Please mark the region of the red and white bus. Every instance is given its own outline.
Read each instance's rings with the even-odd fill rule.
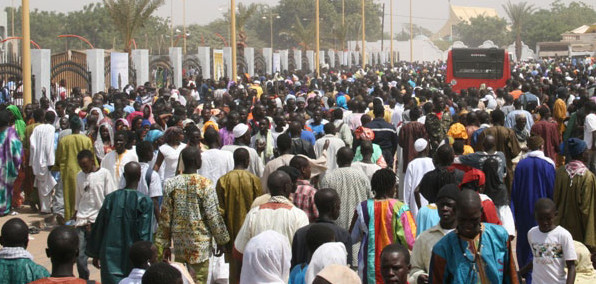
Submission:
[[[446,76],[446,82],[451,84],[453,90],[459,92],[460,90],[472,87],[479,88],[483,83],[488,87],[497,88],[501,88],[505,86],[507,81],[511,76],[510,58],[509,53],[503,49],[457,48],[449,51],[447,63]]]

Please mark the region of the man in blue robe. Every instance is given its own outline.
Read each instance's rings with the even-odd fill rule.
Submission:
[[[523,267],[532,261],[532,252],[527,237],[528,230],[537,225],[534,216],[534,206],[537,200],[541,198],[553,198],[554,179],[556,175],[555,164],[550,158],[546,157],[543,151],[544,140],[539,136],[530,136],[527,142],[530,151],[525,159],[522,159],[518,164],[515,171],[511,195],[511,209],[513,213],[517,230],[517,245],[516,250],[519,267]],[[527,275],[526,279],[527,283],[531,283],[531,275]]]
[[[125,188],[112,192],[106,196],[90,235],[87,243],[86,254],[93,259],[93,265],[100,269],[101,275],[101,283],[108,284],[117,284],[130,273],[133,267],[129,259],[129,250],[133,243],[140,241],[152,241],[152,233],[151,224],[153,216],[153,202],[151,198],[137,191],[139,181],[141,177],[141,166],[136,162],[129,162],[124,168]]]
[[[479,194],[471,190],[464,190],[459,193],[456,203],[457,229],[447,234],[433,247],[429,271],[429,283],[479,283],[486,284],[490,283],[519,284],[508,233],[502,226],[481,222],[482,216],[482,206]]]

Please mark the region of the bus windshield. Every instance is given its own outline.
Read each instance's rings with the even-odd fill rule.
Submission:
[[[503,50],[497,49],[452,49],[452,55],[453,73],[454,77],[459,78],[493,79],[498,79],[503,77],[503,71],[505,56]]]

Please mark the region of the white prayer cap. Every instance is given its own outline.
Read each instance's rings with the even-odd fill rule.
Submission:
[[[428,145],[428,141],[427,143],[426,139],[420,138],[416,140],[414,144],[414,149],[415,147],[416,152],[420,152],[424,151],[427,147]]]
[[[233,132],[234,138],[238,138],[241,137],[246,134],[249,129],[249,126],[245,124],[241,123],[240,123],[233,128]]]

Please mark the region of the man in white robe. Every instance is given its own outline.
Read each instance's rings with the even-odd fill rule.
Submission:
[[[315,142],[314,148],[315,154],[317,159],[321,157],[323,153],[326,141],[329,141],[329,145],[326,150],[328,159],[327,160],[327,170],[330,171],[338,168],[336,160],[337,151],[346,145],[344,141],[336,136],[336,129],[334,123],[329,123],[324,126],[324,131],[326,135],[322,137]]]
[[[133,161],[138,163],[138,158],[136,152],[133,150],[127,150],[126,145],[128,141],[126,133],[122,132],[115,133],[114,144],[115,150],[107,154],[101,162],[101,167],[107,169],[114,178],[115,185],[119,185],[124,172],[124,166],[128,163]]]
[[[418,211],[418,207],[415,198],[414,192],[425,174],[435,169],[432,158],[427,157],[429,152],[429,149],[427,140],[420,138],[415,141],[414,146],[415,150],[418,154],[418,156],[408,164],[404,178],[404,201],[410,208],[411,212],[415,218]],[[429,202],[420,195],[420,201],[421,207],[426,206]]]
[[[228,145],[224,146],[221,150],[227,151],[233,153],[237,149],[241,147],[247,149],[249,153],[250,159],[249,166],[247,170],[258,177],[261,177],[263,173],[264,167],[263,163],[257,151],[253,148],[249,147],[251,138],[251,132],[247,124],[240,123],[234,127],[233,131],[234,139],[235,137],[234,145]]]
[[[55,118],[55,113],[49,110],[45,115],[45,124],[35,127],[30,138],[30,150],[29,163],[32,167],[33,173],[35,177],[34,185],[38,190],[40,209],[40,213],[51,213],[52,209],[51,207],[52,191],[57,182],[52,175],[49,168],[54,165],[55,161],[54,141],[56,128],[53,125]]]

